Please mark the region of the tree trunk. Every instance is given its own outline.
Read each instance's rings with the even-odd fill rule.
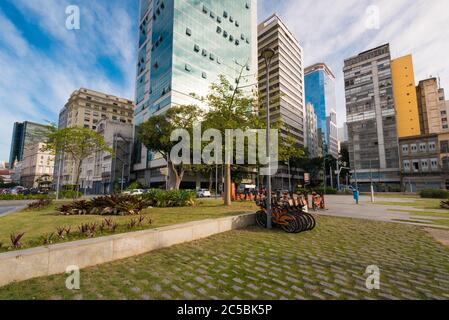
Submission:
[[[212,192],[213,182],[213,171],[211,170],[209,174],[209,192]]]
[[[81,172],[82,161],[80,160],[76,168],[76,173],[75,186],[74,199],[72,200],[76,200],[78,198],[79,186],[79,180]]]
[[[224,204],[225,206],[229,206],[232,204],[231,199],[231,165],[229,164],[225,164],[225,182]]]
[[[181,165],[181,168],[179,174],[178,171],[176,167],[173,163],[172,161],[168,160],[167,162],[168,174],[167,189],[170,190],[179,190],[183,177],[184,173],[184,170]]]

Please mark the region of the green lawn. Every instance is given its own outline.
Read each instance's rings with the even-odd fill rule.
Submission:
[[[399,202],[379,201],[378,201],[374,203],[378,205],[397,206],[412,207],[422,209],[440,209],[440,205],[441,199],[424,199],[410,198],[410,201],[405,202],[397,201]]]
[[[101,216],[63,216],[58,214],[55,208],[61,204],[61,203],[40,211],[29,211],[25,210],[21,212],[0,218],[0,241],[3,245],[0,250],[5,251],[10,244],[9,238],[11,233],[20,233],[25,232],[23,241],[24,248],[38,246],[43,244],[41,237],[48,234],[55,233],[58,227],[71,226],[72,232],[77,232],[79,224],[95,222],[100,223],[107,217]],[[242,214],[250,212],[255,212],[257,206],[252,202],[234,202],[231,207],[224,207],[221,200],[201,200],[198,205],[194,207],[178,208],[152,208],[144,210],[142,215],[146,217],[145,225],[139,228],[134,228],[133,230],[152,228],[198,220]],[[137,217],[114,217],[111,218],[119,225],[117,232],[125,232],[129,231],[126,226],[130,220]],[[75,233],[71,241],[80,238]],[[152,221],[151,226],[148,221],[149,217]],[[97,236],[104,235],[98,232]]]
[[[418,227],[399,224],[353,219],[318,216],[316,229],[310,232],[295,234],[287,234],[278,229],[269,231],[256,227],[224,233],[205,239],[155,251],[147,254],[81,270],[81,290],[69,291],[65,286],[67,275],[56,275],[13,284],[0,288],[0,299],[212,299],[410,299],[449,299],[449,249],[435,240],[425,231]],[[376,265],[380,271],[380,290],[368,290],[365,284],[368,276],[365,272],[368,266]]]

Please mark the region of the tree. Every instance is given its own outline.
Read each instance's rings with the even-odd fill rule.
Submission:
[[[221,75],[216,83],[212,83],[209,94],[205,97],[200,99],[208,105],[209,111],[205,116],[205,121],[203,126],[206,128],[213,128],[221,132],[224,137],[226,129],[240,129],[244,131],[248,129],[254,129],[258,121],[257,115],[253,112],[255,103],[254,96],[245,93],[239,85],[244,68],[242,68],[239,76],[236,80],[236,85],[231,84],[225,76]],[[224,204],[228,206],[231,205],[231,164],[224,163],[225,186],[224,195]],[[223,141],[223,150],[225,147],[225,141]]]
[[[82,163],[84,160],[95,152],[107,152],[112,154],[112,149],[107,146],[103,136],[96,132],[88,128],[79,127],[75,127],[59,129],[55,127],[50,126],[47,136],[47,141],[42,151],[52,151],[54,154],[59,153],[67,157],[69,161],[72,161],[75,171],[75,186],[78,190]]]
[[[185,105],[187,106],[172,107],[163,114],[152,117],[141,125],[138,130],[138,135],[141,142],[147,149],[160,154],[167,163],[168,173],[168,177],[167,186],[169,190],[178,190],[182,181],[184,174],[190,163],[183,163],[175,165],[170,157],[171,150],[178,142],[172,142],[170,138],[173,131],[177,129],[186,129],[192,137],[193,127],[194,123],[200,120],[202,113],[201,109],[194,105]]]
[[[279,149],[279,160],[287,164],[289,173],[289,191],[291,191],[291,174],[290,170],[291,166],[291,163],[295,163],[299,161],[305,156],[305,150],[301,147],[299,147],[297,141],[290,131],[289,131],[285,139],[280,138]]]

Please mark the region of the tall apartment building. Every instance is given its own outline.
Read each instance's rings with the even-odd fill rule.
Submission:
[[[445,99],[444,89],[440,88],[436,78],[430,78],[425,80],[420,81],[416,89],[418,100],[418,105],[420,117],[420,121],[422,133],[426,134],[439,133],[445,133],[449,132],[448,121],[448,112],[447,103]]]
[[[193,98],[192,93],[204,97],[209,91],[210,85],[218,80],[219,75],[224,75],[233,83],[243,69],[243,77],[239,85],[255,88],[257,68],[257,0],[247,0],[219,1],[213,0],[140,0],[139,33],[136,89],[135,125],[138,126],[152,116],[164,112],[171,106],[191,104],[202,105],[200,101]],[[139,181],[146,184],[155,183],[165,183],[165,161],[144,147],[136,140],[134,156],[134,170]]]
[[[325,152],[337,158],[338,158],[338,132],[336,106],[335,81],[335,77],[331,69],[325,63],[318,63],[305,68],[305,95],[306,103],[310,103],[314,106],[318,121],[318,127],[324,139]]]
[[[315,109],[312,104],[308,103],[306,106],[306,126],[307,146],[308,154],[309,158],[316,158],[322,156],[322,141],[321,135],[318,128],[317,117],[315,113]]]
[[[420,135],[421,129],[418,107],[417,95],[416,93],[413,60],[411,55],[408,55],[392,60],[391,64],[393,83],[393,89],[397,120],[397,127],[398,137],[401,138]]]
[[[358,181],[365,186],[372,180],[397,187],[400,183],[399,154],[396,114],[393,90],[391,62],[389,43],[364,52],[345,60],[344,65],[344,73],[347,119],[349,138],[349,150],[352,169],[356,169]]]
[[[299,146],[307,146],[305,127],[306,109],[304,87],[303,50],[298,41],[282,21],[277,15],[273,15],[258,25],[258,44],[260,56],[262,51],[266,48],[270,48],[275,50],[276,54],[271,63],[270,76],[270,115],[273,122],[282,122],[281,134],[285,135],[290,132],[296,139]],[[267,92],[266,75],[266,67],[264,59],[259,57],[259,97],[261,101],[266,101]],[[263,111],[267,106],[262,106]]]
[[[124,124],[133,124],[133,115],[134,105],[132,101],[112,95],[84,88],[82,88],[73,92],[59,115],[59,128],[79,127],[89,128],[96,131],[101,120],[108,120],[115,121]],[[74,167],[72,161],[66,156],[62,161],[61,185],[63,185],[75,183]],[[60,159],[58,154],[55,160],[55,168],[54,175],[57,176],[59,172],[59,165]]]
[[[14,123],[13,134],[12,134],[10,154],[9,163],[12,168],[15,162],[19,162],[23,160],[24,156],[24,152],[28,149],[34,148],[35,144],[41,142],[45,141],[45,134],[47,131],[47,127],[44,125],[26,121],[21,123],[19,122]]]

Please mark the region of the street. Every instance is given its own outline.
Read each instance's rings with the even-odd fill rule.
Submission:
[[[22,200],[18,201],[0,201],[0,217],[3,217],[21,210],[25,208],[31,201],[29,200]]]

